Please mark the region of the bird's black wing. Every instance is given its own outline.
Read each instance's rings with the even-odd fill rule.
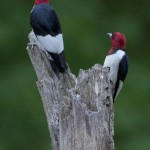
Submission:
[[[117,80],[115,88],[115,93],[114,91],[113,99],[115,99],[117,92],[117,91],[119,87],[120,81],[120,79],[123,83],[125,79],[128,71],[128,58],[126,54],[122,57],[122,58],[119,64],[119,66]]]
[[[120,62],[119,66],[118,75],[118,79],[122,81],[124,81],[126,77],[128,70],[128,59],[127,55],[124,55]]]
[[[59,72],[63,73],[68,71],[68,67],[66,63],[64,52],[63,50],[60,54],[56,54],[54,53],[48,52],[52,58],[54,62],[58,68]]]

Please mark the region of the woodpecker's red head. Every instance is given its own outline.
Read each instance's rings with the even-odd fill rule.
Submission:
[[[48,4],[50,2],[47,0],[35,0],[34,4],[36,5],[39,4]]]
[[[112,33],[108,33],[109,37],[110,35],[111,41],[112,46],[109,52],[110,53],[108,54],[113,53],[117,50],[119,49],[124,50],[125,50],[126,46],[126,39],[125,35],[119,32],[116,32]]]

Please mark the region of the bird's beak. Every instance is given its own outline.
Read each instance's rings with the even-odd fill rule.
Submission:
[[[111,39],[112,36],[112,33],[107,33]]]

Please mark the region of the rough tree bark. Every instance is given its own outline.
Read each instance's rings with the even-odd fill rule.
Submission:
[[[113,138],[114,132],[114,118],[113,103],[108,76],[109,69],[105,68],[98,64],[94,65],[91,69],[87,70],[81,70],[76,78],[72,73],[66,74],[61,74],[60,79],[57,78],[53,72],[46,56],[45,53],[38,48],[35,43],[35,38],[32,32],[29,35],[30,42],[27,47],[27,50],[36,73],[38,79],[37,84],[40,93],[44,108],[47,119],[50,134],[52,142],[52,149],[55,150],[114,150],[114,142]]]

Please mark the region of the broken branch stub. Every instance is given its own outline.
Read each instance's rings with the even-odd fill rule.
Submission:
[[[36,38],[32,32],[29,36],[30,42],[27,47],[27,50],[36,73],[38,79],[37,84],[40,93],[44,108],[48,124],[50,134],[52,142],[52,148],[55,150],[114,150],[114,142],[113,138],[114,132],[114,119],[113,102],[108,77],[109,69],[105,68],[98,64],[94,65],[91,69],[87,70],[81,70],[76,78],[71,72],[68,74],[60,74],[60,78],[59,80],[52,70],[48,60],[44,52],[40,50],[36,45]]]

